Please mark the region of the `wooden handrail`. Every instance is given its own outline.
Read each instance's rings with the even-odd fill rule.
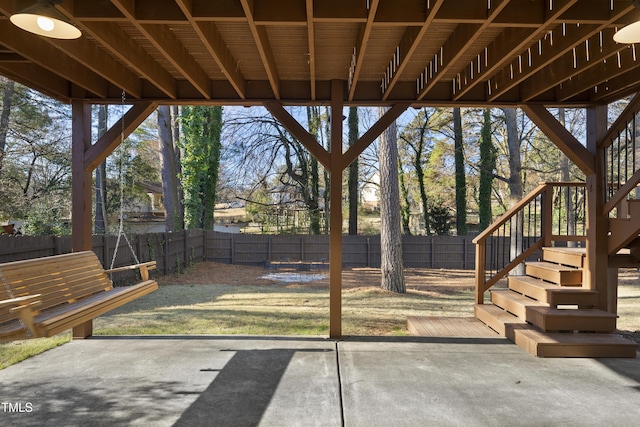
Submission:
[[[637,188],[638,184],[640,184],[640,169],[633,174],[633,176],[619,188],[616,192],[605,204],[603,208],[603,215],[608,216],[609,212],[625,199],[626,196],[632,191]]]
[[[625,129],[627,122],[638,112],[638,108],[640,105],[640,93],[638,93],[629,103],[625,109],[620,115],[614,124],[610,127],[608,132],[604,136],[597,144],[598,148],[605,149],[609,147],[612,143],[614,136]]]
[[[541,184],[502,215],[490,226],[478,235],[473,241],[476,246],[476,304],[483,304],[484,292],[505,276],[518,265],[524,261],[542,247],[550,245],[554,238],[562,240],[585,240],[579,236],[554,236],[552,230],[552,205],[551,200],[554,188],[571,187],[585,187],[585,182],[549,182]],[[541,234],[538,238],[519,254],[505,265],[493,270],[492,277],[486,280],[486,269],[487,239],[517,215],[539,196],[548,192],[552,193],[549,198],[545,197],[540,215]]]
[[[515,205],[508,210],[471,241],[476,244],[490,236],[495,231],[505,224],[505,223],[525,206],[546,190],[548,185],[547,183],[543,183],[536,187],[533,191],[523,198]]]
[[[533,191],[523,198],[515,205],[508,210],[491,224],[488,228],[484,230],[477,236],[473,239],[473,243],[477,243],[480,241],[485,239],[505,223],[519,211],[530,202],[545,191],[546,189],[556,187],[574,187],[585,186],[585,182],[546,182],[538,185]]]

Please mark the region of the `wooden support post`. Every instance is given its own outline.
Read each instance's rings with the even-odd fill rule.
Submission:
[[[608,268],[608,291],[609,299],[607,309],[607,311],[613,314],[617,315],[618,299],[618,285],[619,275],[618,277],[619,269],[617,268]]]
[[[475,303],[478,304],[484,304],[485,272],[486,241],[484,241],[479,244],[476,244],[475,262],[476,268],[475,266],[476,283],[475,290],[476,288]]]
[[[543,243],[543,247],[552,247],[553,223],[553,187],[547,186],[542,194],[542,229]]]
[[[91,172],[84,169],[85,152],[91,147],[91,105],[75,99],[72,104],[72,251],[92,250],[92,181]]]
[[[342,150],[343,110],[345,95],[345,83],[341,80],[333,80],[331,84],[331,151],[327,152],[310,133],[305,130],[283,107],[278,101],[268,101],[263,104],[276,119],[296,137],[302,144],[325,168],[330,174],[330,216],[329,220],[330,236],[329,240],[330,282],[330,318],[329,333],[331,338],[339,338],[342,334],[341,316],[342,266],[342,173],[349,165],[368,146],[398,117],[409,107],[410,103],[399,103],[395,105],[350,148],[345,154]],[[368,257],[368,265],[371,265],[371,251],[369,238],[367,239]]]
[[[595,173],[586,176],[587,212],[586,268],[583,272],[583,287],[598,291],[598,308],[602,310],[608,310],[610,303],[608,281],[609,277],[608,270],[608,218],[603,214],[604,200],[604,150],[598,147],[598,143],[607,132],[607,109],[605,105],[587,108],[587,149],[595,156]]]
[[[92,336],[92,318],[86,322],[72,328],[72,337],[75,341],[75,339],[84,339],[88,338]]]
[[[342,172],[341,164],[342,152],[342,131],[343,109],[343,97],[344,85],[342,81],[334,80],[332,84],[331,101],[331,148],[330,157],[331,161],[330,176],[330,283],[330,323],[329,330],[331,338],[340,338],[342,334],[341,302],[342,280]]]

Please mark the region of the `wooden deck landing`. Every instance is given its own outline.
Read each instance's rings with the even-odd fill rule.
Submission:
[[[446,317],[424,316],[408,316],[407,323],[409,332],[413,335],[419,336],[442,337],[473,338],[501,338],[498,334],[475,317]]]

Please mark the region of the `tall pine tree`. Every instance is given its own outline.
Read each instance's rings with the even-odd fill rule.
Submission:
[[[453,111],[454,139],[455,165],[456,213],[456,231],[458,236],[467,234],[467,221],[466,212],[467,206],[466,191],[466,176],[464,164],[464,148],[463,143],[462,120],[461,109],[457,106]]]
[[[480,141],[480,176],[478,201],[479,207],[479,232],[485,229],[491,224],[492,218],[491,198],[492,192],[492,186],[494,175],[494,171],[496,164],[496,159],[491,134],[491,114],[490,109],[485,109],[483,116],[484,118]]]

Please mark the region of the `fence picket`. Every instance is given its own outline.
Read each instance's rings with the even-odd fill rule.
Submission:
[[[278,261],[327,263],[329,254],[329,240],[327,235],[260,235],[240,234],[236,235],[202,230],[191,230],[184,232],[132,235],[140,262],[155,259],[158,263],[158,270],[166,274],[174,272],[188,264],[205,261],[242,264],[263,265]],[[475,269],[475,245],[468,244],[468,236],[403,236],[404,263],[406,267]],[[71,236],[18,236],[0,235],[0,263],[71,252]],[[347,267],[380,267],[380,236],[345,236],[343,240],[343,265]],[[93,247],[104,265],[109,265],[115,246],[114,236],[94,236]],[[132,264],[134,259],[127,246],[123,246],[118,249],[117,266]]]

